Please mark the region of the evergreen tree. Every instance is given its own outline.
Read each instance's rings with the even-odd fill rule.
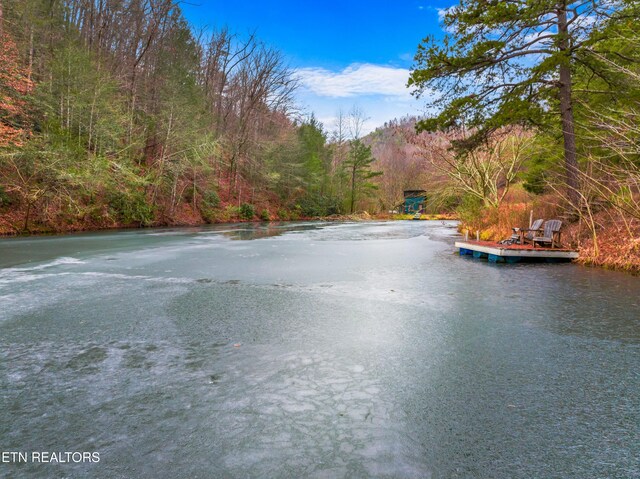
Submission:
[[[369,180],[382,174],[382,172],[370,170],[375,159],[372,155],[371,147],[364,144],[360,139],[350,141],[350,148],[347,159],[343,162],[343,168],[348,177],[349,187],[349,209],[350,213],[354,213],[356,203],[359,195],[365,191],[369,191],[377,189],[377,185],[373,184]]]
[[[612,18],[621,19],[619,1],[597,0],[590,2],[572,2],[568,0],[539,0],[532,2],[517,0],[461,0],[459,4],[447,10],[443,20],[447,34],[441,42],[430,36],[420,45],[415,58],[416,66],[408,83],[417,87],[416,94],[434,96],[431,105],[440,109],[437,116],[420,122],[419,129],[431,131],[464,125],[471,128],[474,133],[456,146],[463,150],[476,147],[503,125],[513,124],[547,127],[560,121],[563,140],[566,181],[570,197],[576,197],[578,185],[578,166],[574,114],[573,74],[577,63],[585,61],[594,46],[602,38],[591,34]]]
[[[301,155],[303,162],[305,179],[309,189],[323,193],[326,187],[329,173],[328,166],[328,152],[326,148],[326,135],[323,131],[322,124],[317,121],[314,115],[311,115],[308,121],[304,122],[298,129],[298,134],[301,150]]]

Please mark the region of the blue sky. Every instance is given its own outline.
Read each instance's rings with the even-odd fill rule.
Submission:
[[[451,4],[451,0],[423,1],[408,0],[390,1],[350,1],[286,0],[246,1],[196,0],[196,4],[182,4],[183,11],[190,22],[197,26],[216,28],[228,26],[231,31],[244,34],[255,31],[260,39],[282,51],[300,79],[301,87],[297,94],[297,101],[306,113],[314,112],[329,132],[334,126],[336,113],[341,109],[347,113],[355,104],[369,117],[365,129],[369,131],[391,119],[409,114],[420,114],[423,110],[423,101],[412,98],[405,86],[416,48],[422,38],[429,34],[441,35],[438,12]]]

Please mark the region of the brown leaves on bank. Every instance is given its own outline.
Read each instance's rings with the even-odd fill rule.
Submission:
[[[627,271],[640,274],[640,223],[636,220],[624,220],[608,214],[599,215],[597,235],[595,239],[589,234],[582,236],[579,246],[580,257],[578,262],[586,265],[607,267],[605,268]],[[579,233],[576,228],[572,235]]]
[[[28,114],[26,97],[33,89],[33,84],[28,70],[21,66],[19,54],[15,42],[6,32],[1,32],[0,38],[0,147],[11,145],[20,146],[27,132],[25,126]]]

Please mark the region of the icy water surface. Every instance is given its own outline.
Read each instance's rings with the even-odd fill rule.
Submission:
[[[111,232],[54,237],[0,240],[0,451],[98,451],[100,463],[0,463],[0,477],[199,478],[357,477],[430,478],[640,478],[640,278],[572,265],[493,265],[454,254],[455,223],[410,221],[406,222],[343,224],[231,225],[208,228]]]

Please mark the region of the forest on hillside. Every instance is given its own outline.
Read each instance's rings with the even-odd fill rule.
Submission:
[[[199,32],[187,23],[177,3],[167,0],[0,0],[0,35],[2,42],[0,72],[0,229],[5,232],[54,231],[121,226],[185,224],[238,220],[313,217],[354,211],[372,188],[371,151],[356,137],[364,119],[359,111],[344,114],[329,146],[327,133],[313,116],[302,117],[292,98],[298,82],[282,53],[251,35],[241,36],[228,29]]]

